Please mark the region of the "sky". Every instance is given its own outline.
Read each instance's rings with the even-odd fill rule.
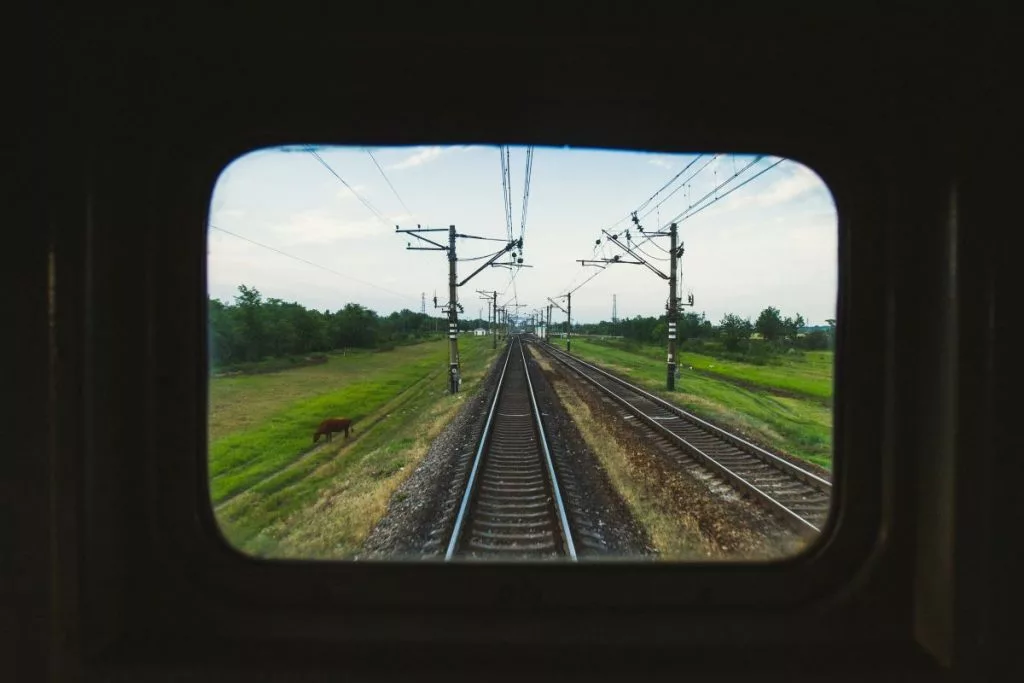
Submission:
[[[693,293],[694,305],[681,310],[704,314],[716,324],[728,312],[755,320],[762,309],[774,305],[785,317],[800,314],[813,326],[835,317],[837,290],[837,215],[830,191],[811,169],[783,158],[730,155],[672,155],[610,150],[534,147],[524,223],[523,214],[527,147],[508,147],[512,236],[523,239],[523,268],[488,267],[458,289],[466,318],[487,317],[487,305],[477,290],[498,291],[498,303],[527,314],[572,291],[572,321],[586,323],[611,319],[614,294],[618,318],[663,315],[669,294],[668,282],[644,266],[618,263],[601,268],[579,264],[579,259],[632,258],[608,240],[601,230],[641,243],[642,258],[667,275],[669,237],[644,238],[628,218],[635,209],[646,232],[664,229],[675,218],[684,252],[679,262],[681,297]],[[456,246],[460,281],[484,262],[468,261],[502,249],[508,236],[501,150],[496,146],[298,147],[262,149],[237,158],[222,172],[211,194],[208,241],[208,292],[213,297],[231,303],[240,283],[255,287],[265,296],[331,312],[355,302],[384,315],[404,308],[419,312],[424,294],[428,314],[441,315],[432,305],[448,301],[448,262],[446,252],[407,250],[407,245],[429,247],[400,229],[456,227],[457,233],[498,240],[458,239]],[[424,233],[425,237],[447,244],[447,232]],[[564,322],[565,315],[554,309],[551,321]],[[509,263],[507,253],[497,263]]]

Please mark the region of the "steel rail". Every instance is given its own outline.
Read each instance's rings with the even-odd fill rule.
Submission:
[[[701,429],[780,472],[800,481],[819,492],[830,494],[832,486],[830,482],[713,425],[652,394],[617,377],[598,367],[567,354],[550,344],[537,344],[566,367],[581,366],[613,381],[618,385],[681,418],[689,421]],[[600,382],[599,379],[584,373],[585,378],[661,435],[667,437],[700,462],[732,483],[736,488],[749,493],[766,507],[801,532],[820,534],[820,526],[794,510],[758,485],[721,462],[684,437],[674,432],[645,411]]]
[[[564,555],[574,562],[578,559],[567,514],[522,341],[517,334],[510,344],[468,478],[446,551],[445,560],[449,561],[465,553],[491,553]],[[516,344],[525,380],[511,368]],[[529,444],[520,440],[530,433]]]

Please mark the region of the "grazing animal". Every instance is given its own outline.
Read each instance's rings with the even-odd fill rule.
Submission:
[[[355,431],[351,426],[351,419],[347,418],[330,418],[321,422],[314,435],[313,439],[314,443],[318,442],[320,436],[325,435],[328,442],[332,441],[332,434],[335,432],[340,432],[344,431],[346,440],[348,438],[350,430]]]

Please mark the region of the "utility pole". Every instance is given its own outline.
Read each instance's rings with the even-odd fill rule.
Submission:
[[[506,321],[510,327],[509,328],[509,334],[511,334],[510,330],[511,326],[517,325],[520,321],[518,313],[518,309],[527,307],[529,304],[521,303],[510,303],[506,305],[506,309],[509,307],[516,309],[510,321],[508,317],[506,312]]]
[[[567,297],[568,306],[567,315],[567,326],[566,349],[567,353],[571,353],[571,291],[566,295]]]
[[[456,248],[455,244],[456,238],[455,225],[449,225],[449,246],[448,250],[449,264],[449,303],[448,307],[449,319],[449,391],[453,394],[458,392],[461,381],[459,374],[459,362],[457,338],[458,329],[457,302]]]
[[[668,328],[668,340],[667,377],[666,386],[668,390],[675,390],[675,373],[677,366],[676,346],[678,310],[681,305],[694,306],[694,301],[692,293],[688,295],[687,302],[682,304],[678,299],[677,292],[678,286],[677,263],[684,251],[682,245],[678,243],[678,226],[673,221],[668,232],[646,232],[647,239],[664,236],[670,237],[671,243],[669,252],[670,266],[670,274],[667,275],[639,255],[635,249],[630,247],[631,237],[629,229],[624,232],[625,242],[621,241],[619,235],[610,233],[606,230],[601,231],[608,239],[635,260],[627,260],[618,255],[610,259],[592,260],[578,260],[583,264],[614,264],[619,263],[645,266],[661,278],[669,281],[670,293],[666,307],[667,311],[666,320]],[[644,230],[634,212],[631,219],[642,234]],[[633,243],[635,247],[641,243]]]
[[[571,292],[554,298],[548,297],[548,302],[567,314],[566,343],[566,351],[570,353],[571,315]],[[563,298],[568,298],[568,308],[564,308],[554,299],[560,299]],[[550,304],[549,306],[549,318],[550,316]]]
[[[551,322],[552,305],[548,303],[547,310],[547,318],[545,327],[545,331],[544,340],[547,341],[549,340],[549,334]]]
[[[478,293],[482,295],[481,299],[487,302],[489,311],[488,318],[489,329],[488,332],[492,337],[492,349],[496,349],[497,331],[498,320],[497,319],[497,306],[496,302],[497,296],[497,291],[489,291],[477,290]]]
[[[611,320],[613,324],[617,322],[617,307],[616,294],[613,294],[612,299],[612,311]]]
[[[507,242],[503,248],[493,254],[476,270],[460,282],[457,278],[456,238],[460,237],[485,240],[494,238],[480,237],[456,233],[455,226],[451,224],[447,230],[449,237],[447,246],[422,236],[418,233],[433,232],[444,232],[444,229],[433,229],[417,226],[417,229],[402,230],[396,225],[396,233],[407,233],[433,246],[427,247],[413,247],[407,243],[407,249],[416,250],[443,250],[448,252],[449,270],[449,300],[446,306],[449,324],[449,393],[458,393],[461,383],[457,338],[458,332],[458,311],[462,309],[457,297],[458,287],[463,285],[486,268],[494,264],[501,256],[517,247],[522,248],[522,239]]]
[[[675,390],[675,374],[677,365],[676,352],[676,331],[678,306],[677,295],[677,244],[678,230],[676,222],[670,225],[670,274],[669,278],[670,294],[667,313],[668,341],[667,380],[666,388],[670,391]]]

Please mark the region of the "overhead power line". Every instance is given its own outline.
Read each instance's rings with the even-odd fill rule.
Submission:
[[[309,153],[315,158],[336,178],[365,206],[386,226],[390,228],[390,223],[382,213],[366,199],[361,195],[334,170],[316,151],[311,149]]]
[[[506,306],[513,302],[518,303],[518,298],[517,289],[515,286],[515,280],[520,269],[516,268],[511,271],[509,282],[499,296],[504,297],[511,287],[513,290],[513,296],[501,305]]]
[[[402,199],[378,162],[372,153],[369,148],[364,148],[391,190],[402,206],[405,210],[407,214],[412,215],[411,211]]]
[[[745,182],[733,188],[728,192],[721,195],[716,194],[721,188],[730,183],[750,168],[759,161],[764,158],[763,155],[759,155],[746,165],[725,180],[718,184],[690,206],[668,221],[667,225],[681,222],[726,196],[736,189],[746,184]],[[714,198],[706,204],[703,203],[714,194]],[[767,171],[779,162],[763,170],[762,172]],[[759,173],[753,177],[758,177],[761,173]]]
[[[606,269],[600,269],[595,271],[592,275],[577,286],[571,290],[566,293],[568,294],[573,293],[581,288],[588,283],[597,276],[602,273]]]
[[[534,147],[530,146],[526,151],[525,174],[522,209],[521,214],[521,226],[520,239],[524,238],[530,188]]]
[[[635,209],[635,213],[641,211],[659,194],[666,189],[698,161],[704,154],[699,154],[688,164],[639,206]]]
[[[662,192],[670,186],[682,175],[704,156],[704,154],[698,154],[694,159],[662,186],[633,210],[608,227],[609,230],[613,230],[624,222],[631,219],[634,214],[643,210]],[[719,155],[715,154],[701,168],[663,199],[648,212],[645,216],[655,210],[660,206],[679,189],[687,182],[695,177],[709,164]]]
[[[499,154],[501,158],[501,165],[503,196],[507,235],[509,242],[513,239],[511,196],[510,167],[507,146],[499,146]]]
[[[474,257],[459,257],[457,260],[460,262],[466,262],[477,261],[493,257],[497,255],[505,252],[505,249],[501,250],[480,256]]]
[[[322,265],[309,261],[305,259],[285,252],[278,249],[243,236],[212,224],[208,224],[210,228],[225,233],[234,237],[271,251],[283,256],[326,271],[338,276],[388,293],[401,298],[415,300],[415,297],[393,291],[370,282],[359,279]]]
[[[723,199],[733,192],[737,190],[778,165],[786,159],[780,159],[739,184],[707,204],[687,215],[681,218],[679,222],[691,218],[703,210],[717,201]]]
[[[680,184],[641,216],[639,218],[644,219],[652,213],[656,211],[675,194],[680,190],[687,186],[687,184],[691,182],[705,169],[721,155],[716,154],[711,156],[701,167],[688,178],[680,183]],[[700,157],[687,166],[687,169],[693,165]],[[643,209],[638,209],[638,212]]]

